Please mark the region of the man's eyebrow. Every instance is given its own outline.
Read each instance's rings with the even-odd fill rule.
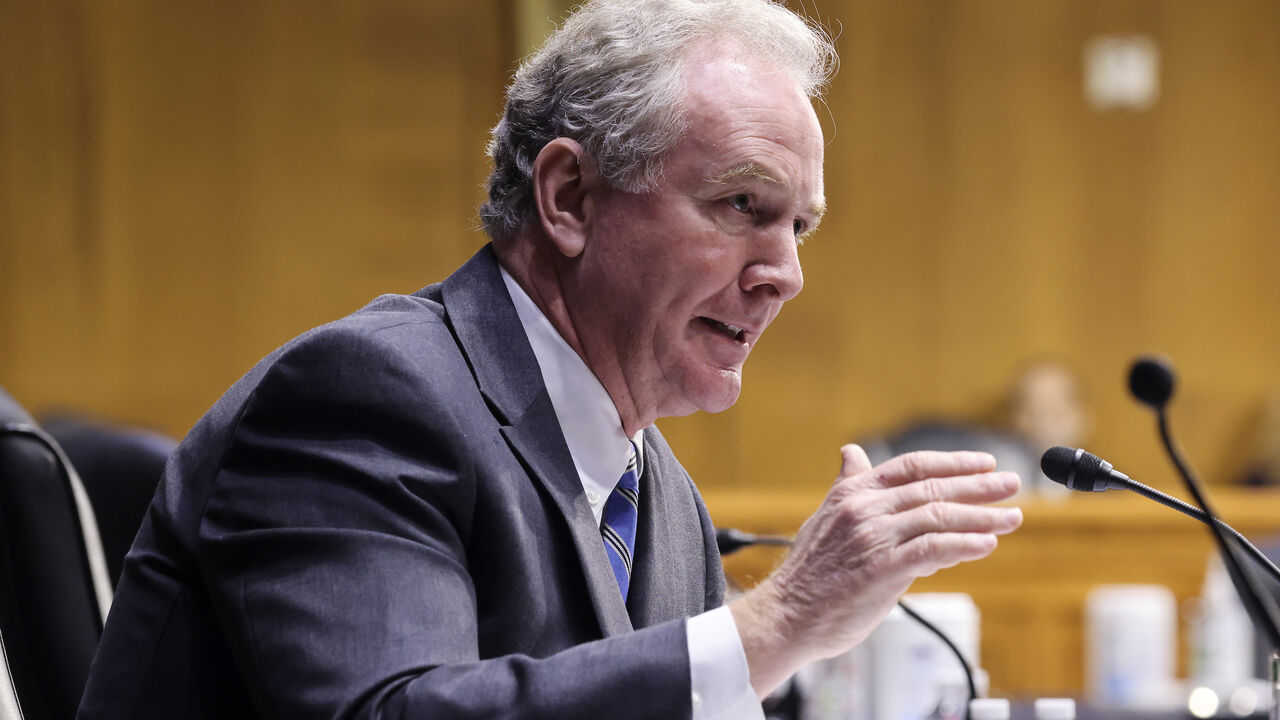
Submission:
[[[708,178],[707,182],[720,185],[728,184],[733,181],[746,178],[753,179],[772,184],[779,184],[783,182],[764,167],[756,162],[747,162]],[[813,227],[816,228],[826,212],[827,208],[825,197],[820,195],[811,202],[808,210],[814,217]]]
[[[749,178],[775,184],[782,183],[779,179],[762,166],[754,162],[747,162],[708,178],[708,182],[715,184],[727,184],[732,181]]]
[[[810,206],[809,212],[814,216],[813,228],[816,228],[826,213],[827,207],[825,197],[818,197]]]

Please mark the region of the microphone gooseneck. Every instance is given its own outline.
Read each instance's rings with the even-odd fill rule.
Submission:
[[[716,532],[717,549],[722,557],[736,552],[746,547],[758,545],[783,546],[789,546],[793,543],[790,538],[772,535],[760,535],[749,533],[735,528],[723,527],[717,527]]]
[[[1128,477],[1112,468],[1111,464],[1083,450],[1059,446],[1046,451],[1042,457],[1042,469],[1051,480],[1075,490],[1100,492],[1109,489],[1125,489],[1159,503],[1207,525],[1216,524],[1218,528],[1232,536],[1251,558],[1280,584],[1280,569],[1242,534],[1218,518],[1212,518],[1201,509]],[[1090,468],[1107,476],[1104,478],[1095,478],[1090,475]],[[1070,484],[1067,479],[1074,476],[1075,485]],[[1075,468],[1069,464],[1074,461],[1078,463]]]
[[[1130,371],[1130,390],[1138,400],[1156,411],[1159,434],[1166,452],[1196,504],[1210,521],[1209,526],[1231,580],[1255,627],[1267,636],[1273,650],[1280,650],[1280,612],[1273,597],[1262,588],[1256,575],[1248,568],[1242,565],[1237,554],[1237,547],[1250,548],[1251,544],[1235,533],[1238,544],[1233,548],[1224,530],[1225,524],[1220,521],[1210,506],[1195,475],[1180,453],[1172,436],[1167,417],[1167,404],[1175,385],[1173,372],[1167,363],[1149,356],[1137,360]]]

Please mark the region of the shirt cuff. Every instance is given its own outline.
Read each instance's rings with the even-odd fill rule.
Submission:
[[[749,668],[732,614],[727,605],[688,619],[686,632],[690,665],[693,720],[764,720],[763,710],[750,683]]]

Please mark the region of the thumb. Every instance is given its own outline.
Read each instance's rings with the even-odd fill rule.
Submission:
[[[860,445],[854,444],[847,444],[841,447],[842,462],[840,474],[837,480],[853,476],[871,469],[872,465],[866,453]]]

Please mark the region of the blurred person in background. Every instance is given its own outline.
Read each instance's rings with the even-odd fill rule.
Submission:
[[[129,556],[81,707],[79,717],[486,718],[760,718],[760,699],[808,661],[840,654],[867,636],[916,577],[986,555],[1022,521],[1018,509],[987,507],[1016,493],[1019,481],[983,453],[918,453],[873,467],[860,447],[844,446],[836,483],[775,573],[727,607],[713,527],[696,489],[652,423],[659,417],[725,410],[737,400],[745,358],[784,303],[802,289],[797,240],[815,229],[824,210],[822,133],[811,103],[836,65],[832,43],[795,14],[765,0],[604,0],[585,4],[517,71],[490,148],[495,165],[481,215],[491,242],[449,278],[409,296],[385,295],[354,314],[305,334],[268,356],[225,394],[178,447]]]
[[[1042,494],[1062,496],[1071,492],[1045,477],[1039,468],[1039,457],[1046,450],[1055,446],[1081,447],[1089,441],[1092,433],[1092,412],[1083,382],[1077,373],[1063,362],[1051,359],[1037,359],[1026,364],[1015,375],[1006,406],[1005,421],[1012,432],[1025,441],[1033,463],[1023,476],[1027,487]]]
[[[1092,414],[1083,382],[1075,371],[1059,360],[1038,359],[1027,364],[1016,373],[1009,395],[1007,415],[1009,427],[1040,452],[1056,445],[1077,447],[1088,441],[1092,428]]]
[[[1092,417],[1081,379],[1070,367],[1054,359],[1036,359],[1023,364],[1014,375],[1008,390],[1001,399],[985,412],[966,418],[920,417],[885,436],[871,434],[858,439],[872,460],[878,463],[898,454],[923,450],[951,451],[964,449],[988,452],[998,460],[998,467],[1018,474],[1023,480],[1023,491],[1057,498],[1069,494],[1068,490],[1045,477],[1039,467],[1040,457],[1045,450],[1056,445],[1078,447],[1087,442],[1091,433]]]
[[[1241,477],[1241,482],[1246,485],[1257,487],[1266,487],[1280,485],[1280,390],[1276,390],[1265,399],[1257,414],[1253,435],[1247,452],[1248,464]]]

